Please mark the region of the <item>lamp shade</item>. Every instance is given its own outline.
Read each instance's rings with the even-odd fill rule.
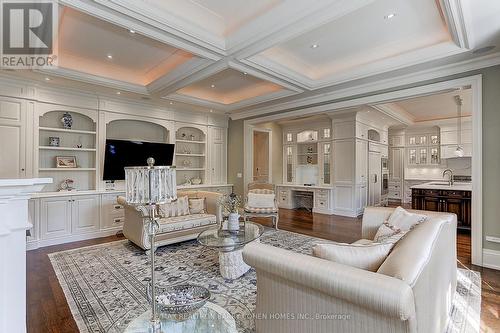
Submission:
[[[139,167],[125,167],[125,194],[127,203],[135,205],[160,204],[173,201],[177,198],[176,189],[176,178],[175,167],[165,166],[153,166],[154,160],[152,162],[148,160],[149,166]]]

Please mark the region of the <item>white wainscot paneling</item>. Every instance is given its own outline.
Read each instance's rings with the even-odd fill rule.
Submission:
[[[337,210],[351,211],[354,209],[353,200],[353,190],[352,186],[347,185],[345,186],[340,185],[336,185],[334,191],[334,197],[335,207],[333,207]]]

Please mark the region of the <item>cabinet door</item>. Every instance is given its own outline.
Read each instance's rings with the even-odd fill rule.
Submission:
[[[427,195],[424,199],[424,205],[423,210],[434,211],[441,211],[441,200],[437,197],[427,197]]]
[[[390,180],[399,181],[403,180],[403,167],[404,149],[402,148],[391,148],[389,156]]]
[[[71,200],[72,208],[72,218],[71,222],[72,226],[72,232],[75,234],[96,231],[99,229],[99,211],[100,207],[99,200],[99,196],[95,195],[88,196],[78,196]]]
[[[356,182],[359,184],[366,184],[368,176],[367,177],[368,171],[368,142],[361,140],[357,140],[356,143]]]
[[[283,158],[284,162],[284,170],[283,179],[284,183],[286,183],[290,184],[294,183],[295,177],[296,155],[296,146],[289,145],[285,145],[283,154],[284,154]]]
[[[320,157],[319,161],[320,167],[320,185],[332,185],[331,173],[332,163],[331,164],[332,156],[331,151],[332,147],[332,143],[324,143],[320,145]]]
[[[51,198],[41,199],[41,212],[40,216],[41,238],[44,239],[49,239],[69,235],[71,234],[71,202],[69,197],[60,197],[56,198]]]
[[[209,163],[209,168],[210,184],[225,184],[226,182],[227,165],[226,160],[226,129],[218,127],[210,127],[208,135],[209,143],[210,143],[208,148],[209,156],[208,155]]]
[[[26,175],[26,113],[25,102],[16,99],[8,98],[0,98],[0,144],[1,148],[0,161],[0,178],[24,178]]]
[[[462,204],[462,200],[457,198],[447,198],[443,200],[443,211],[446,212],[453,213],[457,215],[457,223],[460,227],[461,226],[463,225],[464,217]]]

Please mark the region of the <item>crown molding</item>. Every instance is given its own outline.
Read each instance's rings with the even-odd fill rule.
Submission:
[[[439,0],[439,3],[443,12],[447,26],[450,32],[452,38],[456,45],[460,47],[460,48],[471,49],[474,47],[473,39],[470,27],[470,21],[465,17],[463,8],[464,4],[459,0]]]
[[[272,106],[254,109],[246,111],[239,111],[230,115],[231,119],[235,120],[261,116],[266,114],[278,112],[296,108],[305,107],[309,105],[325,103],[341,99],[344,99],[359,95],[371,93],[388,89],[394,89],[398,87],[466,72],[500,64],[500,52],[473,59],[446,65],[433,67],[425,70],[403,75],[395,76],[389,78],[329,92],[330,93],[323,93],[298,99],[277,104]]]
[[[78,71],[61,67],[45,69],[44,68],[32,71],[52,76],[54,76],[86,83],[101,85],[101,86],[123,91],[146,95],[149,93],[145,86],[135,84],[113,79],[103,77]]]
[[[385,103],[387,104],[369,105],[374,109],[392,118],[393,119],[398,121],[407,126],[415,124],[415,117],[403,108],[393,103]]]

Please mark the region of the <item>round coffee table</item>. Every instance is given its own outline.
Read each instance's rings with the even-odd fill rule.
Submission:
[[[244,228],[241,228],[239,232],[235,233],[229,233],[226,229],[214,228],[208,229],[200,233],[197,239],[200,244],[204,246],[217,249],[219,252],[219,267],[221,275],[227,279],[233,280],[245,274],[250,268],[243,260],[242,255],[242,250],[245,244],[247,244],[260,238],[264,232],[264,227],[259,224],[251,222],[246,222]]]
[[[161,319],[161,333],[204,333],[208,332],[215,333],[237,333],[237,328],[234,318],[223,308],[211,302],[208,302],[187,320],[178,322],[176,321]],[[120,332],[129,333],[148,333],[148,331],[151,315],[151,311],[146,311],[135,319],[122,329],[119,329]]]

